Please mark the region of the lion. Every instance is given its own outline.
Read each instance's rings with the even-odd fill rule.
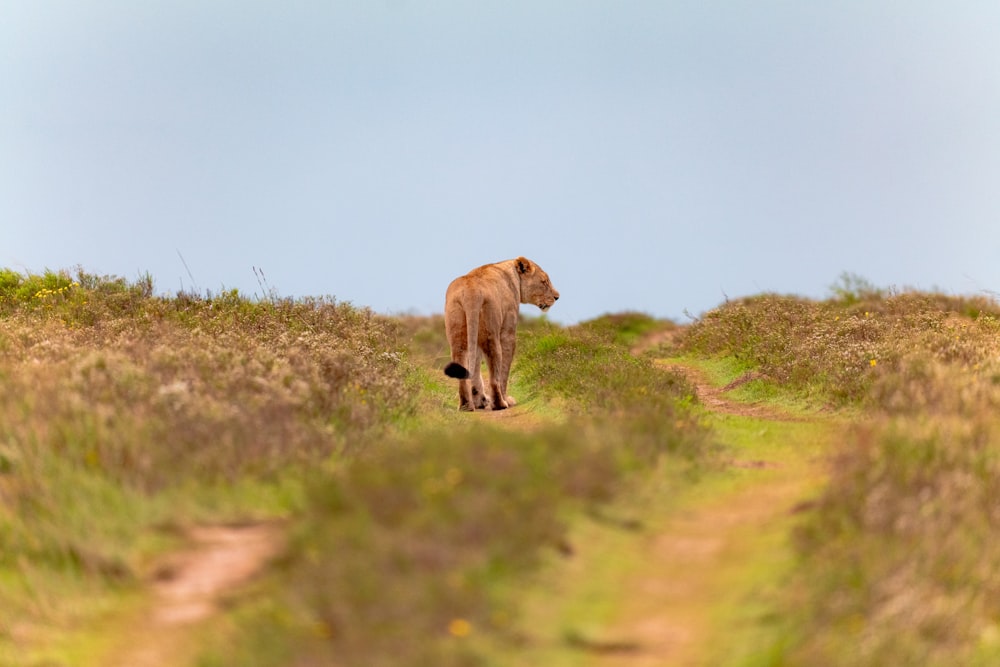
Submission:
[[[452,281],[446,292],[445,316],[446,332],[451,350],[451,361],[443,370],[447,376],[459,379],[460,411],[490,408],[501,411],[517,403],[507,393],[508,378],[516,345],[516,331],[520,303],[534,304],[544,312],[548,310],[560,296],[551,284],[548,274],[536,264],[523,257],[482,266]],[[481,367],[484,356],[488,366],[490,378],[490,393],[485,393]]]

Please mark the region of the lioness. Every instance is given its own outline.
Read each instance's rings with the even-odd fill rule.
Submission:
[[[545,312],[560,296],[552,286],[546,272],[525,257],[482,266],[451,282],[446,293],[445,316],[447,337],[451,348],[451,361],[443,370],[447,376],[459,379],[460,410],[467,411],[486,408],[491,404],[493,410],[503,410],[515,404],[514,399],[507,395],[507,384],[513,356],[515,351],[519,303],[534,304]],[[490,396],[484,391],[481,363],[484,354],[490,373]]]

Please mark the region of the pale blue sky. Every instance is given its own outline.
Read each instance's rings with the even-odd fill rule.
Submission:
[[[447,282],[477,265],[524,255],[542,264],[563,296],[549,317],[568,323],[626,309],[680,319],[731,298],[768,290],[821,297],[845,270],[881,286],[933,288],[966,295],[1000,288],[1000,3],[865,0],[841,2],[631,1],[498,2],[378,0],[347,2],[0,0],[0,265],[25,270],[75,267],[132,278],[149,271],[162,293],[184,288],[261,292],[251,267],[262,267],[269,284],[284,296],[329,295],[383,312],[440,313]]]

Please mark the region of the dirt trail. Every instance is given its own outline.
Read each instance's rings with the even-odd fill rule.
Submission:
[[[718,655],[719,633],[730,629],[719,627],[721,610],[743,610],[760,584],[747,585],[747,567],[762,567],[765,573],[788,565],[787,535],[795,508],[820,484],[824,470],[813,443],[794,442],[808,425],[775,408],[740,403],[727,399],[724,389],[713,387],[698,369],[673,365],[692,381],[703,404],[714,413],[752,418],[777,435],[777,446],[792,450],[773,461],[758,451],[738,452],[729,464],[741,474],[736,484],[683,503],[680,510],[670,512],[645,538],[641,564],[623,583],[615,619],[584,647],[592,658],[588,664],[604,667],[703,666]]]
[[[531,432],[546,423],[545,419],[530,407],[522,404],[518,404],[507,409],[499,411],[488,410],[478,411],[474,413],[476,419],[505,428]]]
[[[246,582],[261,570],[268,560],[276,555],[282,544],[281,525],[275,522],[230,526],[199,526],[187,531],[189,545],[185,550],[168,555],[155,569],[152,586],[153,598],[147,614],[129,624],[129,643],[106,660],[105,664],[123,667],[170,667],[186,663],[194,657],[190,653],[193,649],[190,635],[196,627],[217,612],[224,596]]]
[[[695,387],[698,398],[705,407],[712,412],[777,421],[801,421],[801,418],[789,414],[779,409],[765,404],[740,402],[729,399],[725,394],[744,384],[763,377],[760,373],[748,373],[723,387],[717,387],[711,384],[704,372],[694,367],[662,360],[654,362],[660,368],[678,371],[684,375]]]

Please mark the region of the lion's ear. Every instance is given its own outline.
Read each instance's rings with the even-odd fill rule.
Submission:
[[[532,262],[524,257],[519,257],[515,260],[517,269],[520,274],[525,275],[532,273],[534,269]]]

